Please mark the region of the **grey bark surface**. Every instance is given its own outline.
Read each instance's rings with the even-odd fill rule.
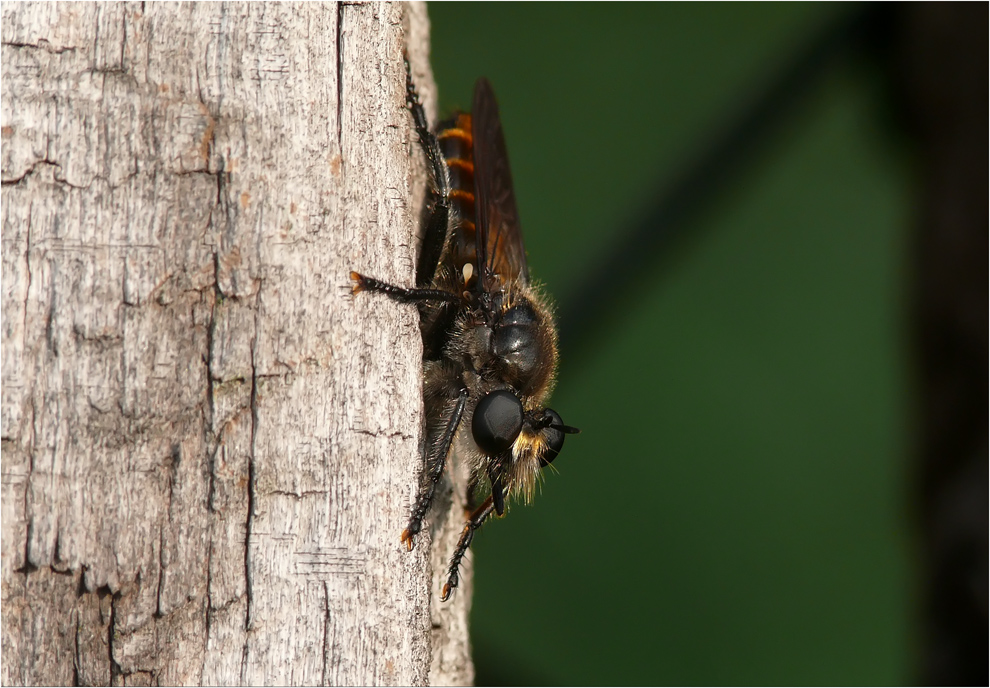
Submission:
[[[467,634],[470,570],[452,603],[438,602],[443,565],[462,522],[460,493],[446,484],[439,511],[411,554],[399,543],[421,471],[421,349],[415,309],[370,294],[350,295],[348,273],[353,269],[401,284],[412,284],[426,170],[405,104],[403,50],[408,47],[415,77],[432,115],[436,94],[428,64],[428,20],[421,4],[2,4],[2,684],[468,684],[473,678]]]

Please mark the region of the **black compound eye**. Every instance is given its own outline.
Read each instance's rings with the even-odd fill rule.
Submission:
[[[565,427],[561,418],[556,412],[551,409],[545,409],[544,416],[544,422],[547,424],[541,432],[547,443],[547,448],[540,457],[540,462],[541,468],[549,465],[557,457],[563,446],[566,433],[556,427]]]
[[[521,431],[523,420],[523,410],[520,400],[509,390],[498,390],[488,394],[479,401],[475,409],[472,420],[472,431],[474,439],[481,450],[490,456],[500,454],[511,446]]]

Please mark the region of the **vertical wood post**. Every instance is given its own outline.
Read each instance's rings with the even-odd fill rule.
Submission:
[[[443,545],[431,555],[429,536],[408,554],[399,542],[421,470],[421,349],[415,307],[349,294],[350,269],[411,285],[426,172],[405,102],[404,48],[427,105],[436,108],[428,61],[428,21],[422,4],[40,4],[4,3],[2,10],[2,579],[3,683],[330,684],[372,685],[471,682],[466,622],[470,582],[451,605],[439,606]],[[445,540],[460,527],[459,503],[446,499],[451,514],[435,517],[434,539]]]

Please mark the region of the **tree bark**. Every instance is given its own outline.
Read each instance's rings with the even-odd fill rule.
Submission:
[[[4,4],[2,10],[2,327],[2,683],[7,684],[390,684],[467,683],[473,679],[467,636],[470,572],[452,604],[438,602],[443,563],[462,520],[449,484],[431,529],[410,554],[399,543],[421,471],[421,353],[416,310],[369,294],[350,296],[348,273],[353,269],[402,284],[412,284],[426,170],[405,104],[403,50],[408,47],[415,78],[432,113],[436,94],[428,66],[428,19],[420,4]]]

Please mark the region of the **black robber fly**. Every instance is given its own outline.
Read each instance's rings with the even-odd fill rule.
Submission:
[[[480,78],[475,86],[471,113],[460,114],[431,132],[407,67],[406,98],[432,177],[430,210],[418,261],[415,288],[403,288],[352,271],[353,292],[378,291],[398,301],[418,303],[424,347],[424,406],[426,415],[425,472],[416,504],[400,540],[411,550],[452,450],[472,469],[471,492],[487,496],[469,517],[450,562],[441,600],[447,600],[458,583],[458,567],[477,530],[492,513],[504,514],[506,496],[517,495],[529,501],[542,471],[560,452],[566,434],[579,431],[563,424],[560,415],[545,406],[553,386],[557,357],[556,331],[549,303],[530,279],[497,102],[488,79]]]

